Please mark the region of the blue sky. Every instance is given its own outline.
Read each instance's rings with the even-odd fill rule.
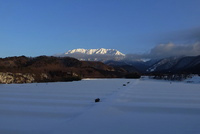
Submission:
[[[90,49],[91,48],[111,48],[116,49],[126,54],[129,53],[146,53],[158,45],[164,43],[185,44],[189,45],[196,42],[200,41],[199,35],[200,27],[200,0],[0,0],[0,57],[17,56],[24,55],[28,56],[51,55],[64,52],[71,49],[82,48]]]

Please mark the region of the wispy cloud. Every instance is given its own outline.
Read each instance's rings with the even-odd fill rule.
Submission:
[[[196,42],[198,43],[195,43],[191,45],[176,45],[172,43],[164,44],[162,44],[158,45],[151,49],[150,53],[149,54],[148,53],[149,57],[155,58],[158,57],[162,57],[179,56],[193,56],[200,55],[200,42]]]
[[[144,58],[148,59],[157,58],[162,58],[176,56],[195,56],[200,55],[200,27],[196,27],[196,28],[187,29],[185,30],[175,31],[164,35],[160,35],[159,39],[156,42],[159,44],[154,47],[147,53],[141,54],[127,54],[126,57],[127,60],[132,60]]]
[[[196,42],[200,42],[200,27],[195,27],[197,28],[194,28],[183,30],[171,32],[167,34],[161,35],[159,39],[159,42],[165,43],[170,42],[181,44],[191,44]]]
[[[127,60],[132,59],[145,58],[149,59],[148,58],[152,59],[153,58],[162,58],[174,56],[195,56],[200,55],[200,42],[196,42],[196,43],[189,45],[177,45],[173,43],[161,44],[158,45],[151,49],[149,53],[143,54],[128,54],[126,57]]]

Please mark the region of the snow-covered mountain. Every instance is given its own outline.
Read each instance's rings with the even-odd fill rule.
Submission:
[[[106,49],[102,48],[98,49],[82,49],[78,48],[80,49],[75,49],[67,51],[65,54],[65,55],[72,54],[77,54],[77,53],[81,54],[94,55],[104,55],[119,56],[124,56],[126,55],[122,53],[115,49]]]
[[[66,56],[73,57],[80,60],[87,61],[102,61],[102,62],[110,60],[120,60],[124,59],[125,55],[126,54],[124,54],[119,51],[115,49],[107,49],[103,48],[97,49],[86,49],[78,48],[80,49],[76,49],[70,50],[65,53],[61,55],[58,56],[64,57]]]
[[[187,73],[187,72],[194,73],[200,73],[200,69],[199,71],[200,65],[200,55],[198,56],[192,56],[178,57],[174,57],[166,58],[162,59],[148,68],[147,71],[148,72],[155,72],[170,73],[168,72],[174,73],[178,73],[182,72]]]
[[[171,58],[166,58],[162,59],[153,65],[149,68],[148,67],[147,72],[151,72],[163,70],[167,70],[174,66],[176,63],[177,65],[177,63],[181,57],[169,57]]]

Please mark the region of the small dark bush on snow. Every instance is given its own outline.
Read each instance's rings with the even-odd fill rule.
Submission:
[[[100,102],[100,99],[98,97],[96,100],[95,98],[95,103],[98,102]]]

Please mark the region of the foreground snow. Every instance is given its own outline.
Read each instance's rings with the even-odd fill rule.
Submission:
[[[180,83],[181,82],[173,83],[164,81],[140,80],[116,79],[99,79],[94,80],[86,80],[75,82],[62,83],[22,84],[0,85],[0,134],[80,134],[88,134],[92,133],[99,134],[196,134],[200,133],[200,84]],[[93,102],[95,98],[100,98],[101,102],[97,103]],[[122,85],[126,83],[126,87]]]
[[[184,80],[184,82],[191,83],[200,83],[200,76],[199,75],[195,75],[190,78],[186,78],[188,79]]]

